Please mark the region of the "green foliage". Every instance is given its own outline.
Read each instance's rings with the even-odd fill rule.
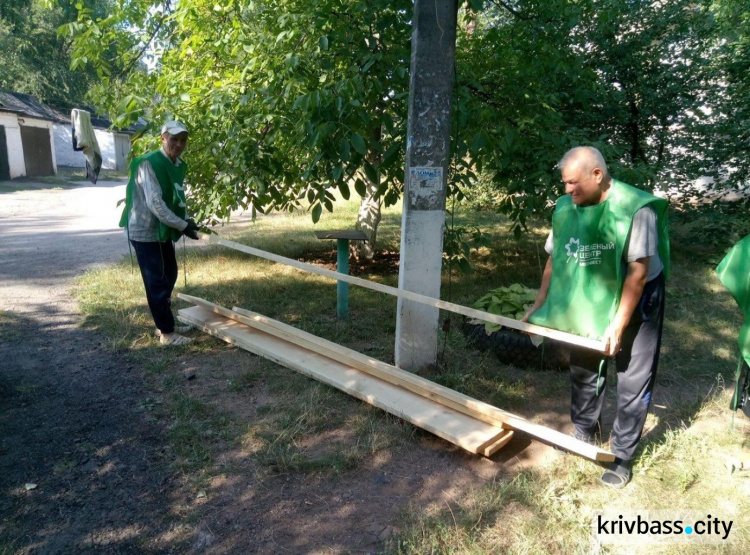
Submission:
[[[747,86],[746,48],[742,32],[736,30],[736,20],[748,16],[746,3],[679,0],[673,2],[619,1],[545,2],[531,0],[489,5],[466,26],[457,49],[459,136],[457,157],[466,167],[467,179],[457,186],[470,199],[473,185],[471,172],[490,175],[496,189],[502,194],[500,209],[515,220],[517,233],[533,215],[547,215],[554,199],[563,192],[553,167],[568,147],[589,143],[601,150],[614,176],[639,187],[678,190],[690,189],[698,176],[715,176],[717,185],[736,186],[748,180],[738,169],[745,167],[746,156],[740,158],[738,145],[730,146],[747,119],[729,116],[748,105],[747,95],[738,94],[740,81]],[[738,88],[728,89],[724,75],[733,66]],[[719,125],[724,119],[735,124],[735,130]],[[729,30],[729,13],[733,14],[735,29]],[[715,15],[725,13],[727,26]],[[732,48],[724,41],[733,36]]]
[[[559,3],[517,2],[513,13],[492,3],[461,30],[457,52],[457,124],[459,131],[456,154],[459,197],[472,198],[475,174],[487,176],[501,195],[499,209],[513,218],[518,232],[534,214],[546,213],[562,190],[554,171],[555,163],[570,146],[597,138],[570,124],[566,114],[583,110],[594,94],[590,72],[581,66],[570,46],[570,37],[577,22],[586,16],[584,9],[588,3]]]
[[[492,176],[485,172],[478,172],[467,188],[457,192],[457,196],[461,198],[461,205],[472,211],[499,211],[502,198],[503,195],[498,191],[497,187],[492,180]]]
[[[116,0],[110,16],[100,18],[83,5],[77,21],[61,28],[74,46],[73,67],[95,67],[101,82],[91,96],[121,127],[142,116],[151,123],[135,153],[154,147],[160,121],[170,116],[186,120],[192,131],[189,152],[194,203],[201,219],[226,218],[234,208],[309,209],[314,220],[334,207],[336,188],[346,200],[354,192],[396,203],[403,186],[412,2],[405,0],[285,0],[279,1],[207,0],[173,3],[150,0]],[[750,10],[742,0],[676,0],[669,2],[614,0],[484,2],[476,0],[462,6],[456,53],[454,172],[450,190],[459,200],[476,198],[475,185],[488,183],[499,193],[497,209],[511,217],[517,237],[532,217],[547,215],[563,190],[554,166],[565,151],[582,143],[601,149],[613,175],[638,187],[687,190],[699,176],[714,176],[716,187],[741,186],[750,174],[746,145],[750,139],[750,59],[747,30]]]
[[[711,98],[713,111],[706,127],[709,138],[698,159],[713,171],[707,174],[715,177],[715,187],[740,187],[750,182],[750,159],[748,155],[750,142],[750,4],[744,0],[715,0],[712,4],[719,39],[711,61],[715,91]]]
[[[193,200],[201,218],[226,217],[235,208],[290,209],[308,204],[316,220],[323,210],[333,211],[335,187],[348,199],[351,185],[361,195],[371,188],[390,205],[398,201],[403,177],[404,138],[408,74],[410,2],[381,0],[366,2],[335,0],[267,2],[198,0],[177,5],[150,18],[151,2],[125,2],[115,17],[95,22],[83,9],[77,23],[63,30],[74,39],[77,55],[75,63],[93,63],[103,81],[95,96],[120,126],[142,116],[152,123],[149,136],[157,134],[160,120],[176,116],[191,128],[190,161]],[[137,62],[152,35],[158,46],[155,70],[147,71]],[[135,150],[144,151],[155,143],[142,140]],[[126,22],[143,30],[131,37]],[[106,54],[109,47],[120,54],[114,59]]]
[[[526,312],[531,306],[536,298],[538,290],[528,288],[518,283],[514,283],[509,286],[505,286],[494,289],[483,296],[472,305],[474,308],[498,315],[518,320],[522,318]],[[502,329],[502,325],[486,322],[485,329],[488,334]],[[478,320],[472,320],[471,323],[485,323]]]
[[[492,238],[477,227],[459,225],[455,226],[446,227],[444,231],[443,250],[443,259],[449,269],[458,268],[462,273],[469,274],[473,272],[473,268],[470,261],[471,250],[477,248],[489,246]]]
[[[0,89],[30,94],[42,101],[65,108],[81,104],[95,75],[92,70],[76,72],[70,70],[71,59],[70,41],[58,36],[57,28],[66,22],[75,21],[77,14],[75,2],[68,0],[47,1],[37,0],[4,1],[0,7]],[[109,0],[88,0],[81,3],[88,6],[92,15],[97,15],[107,8]]]
[[[683,205],[681,210],[673,212],[671,220],[672,224],[671,235],[673,240],[685,245],[691,245],[695,248],[702,247],[712,247],[726,250],[750,233],[750,213],[746,202],[740,201],[720,202]]]

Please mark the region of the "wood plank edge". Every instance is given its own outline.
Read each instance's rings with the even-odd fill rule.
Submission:
[[[228,343],[273,361],[278,364],[337,389],[364,402],[381,409],[433,434],[472,453],[481,455],[486,446],[496,441],[505,431],[498,427],[498,432],[485,441],[478,445],[463,440],[459,437],[452,436],[435,426],[412,417],[394,407],[356,390],[347,388],[333,380],[327,380],[324,374],[314,372],[303,366],[287,359],[276,353],[233,337],[228,333],[218,330],[196,318],[183,314],[181,310],[177,315],[181,321],[197,326],[203,331]]]
[[[300,270],[309,272],[395,296],[467,316],[498,324],[532,334],[539,335],[571,344],[603,352],[605,347],[603,341],[589,338],[562,331],[527,323],[426,296],[406,290],[396,288],[322,268],[221,238],[215,235],[199,234],[200,238],[225,247],[296,268]]]
[[[513,438],[514,434],[514,430],[504,430],[502,434],[499,436],[495,442],[489,445],[484,448],[482,454],[486,457],[490,457],[493,455],[503,447]]]
[[[575,438],[503,410],[382,362],[371,358],[288,325],[247,310],[238,307],[234,307],[239,313],[198,297],[179,293],[178,298],[191,302],[208,310],[268,333],[274,334],[270,327],[293,334],[303,339],[309,336],[336,347],[334,351],[337,357],[346,358],[349,365],[353,360],[356,368],[380,379],[430,399],[452,409],[495,426],[524,432],[537,439],[595,461],[608,462],[614,460],[614,455]],[[328,354],[316,349],[316,345],[303,345],[303,347],[330,358]],[[378,364],[374,366],[365,361],[358,360],[358,356]],[[252,319],[257,316],[263,318],[266,322],[258,322]]]

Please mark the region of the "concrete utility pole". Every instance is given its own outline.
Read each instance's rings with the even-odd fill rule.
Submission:
[[[452,92],[453,93],[457,4],[457,0],[416,0],[414,5],[406,161],[401,237],[399,288],[436,298],[440,297],[443,234],[445,222],[446,182],[450,153]],[[437,363],[439,309],[399,298],[397,314],[395,361],[400,368],[415,370]]]

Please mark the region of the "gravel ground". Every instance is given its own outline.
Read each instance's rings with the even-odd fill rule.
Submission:
[[[124,182],[101,182],[67,189],[24,183],[25,191],[0,192],[0,384],[0,553],[67,553],[87,550],[123,553],[149,551],[147,538],[168,534],[169,523],[163,518],[164,497],[171,495],[170,478],[162,459],[163,429],[139,409],[146,392],[138,370],[130,367],[124,357],[102,346],[103,337],[79,327],[82,318],[71,293],[74,278],[89,269],[122,258],[128,246],[117,224],[119,210],[115,203],[124,196]]]

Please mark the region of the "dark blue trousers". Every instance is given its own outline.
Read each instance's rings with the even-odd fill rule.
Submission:
[[[178,269],[174,244],[170,241],[164,242],[141,242],[131,240],[138,262],[146,292],[147,302],[157,328],[166,335],[175,331],[175,321],[171,309],[171,295],[177,279]]]
[[[651,401],[658,363],[663,323],[665,292],[665,277],[661,274],[645,285],[642,296],[623,334],[621,351],[614,357],[617,375],[617,410],[612,432],[611,450],[616,457],[626,460],[632,459],[641,436]],[[603,354],[586,349],[571,349],[570,364],[571,390],[571,418],[577,432],[584,435],[601,434],[601,415],[607,378],[605,366],[599,379],[598,370]],[[597,381],[599,381],[599,393],[597,396]]]

